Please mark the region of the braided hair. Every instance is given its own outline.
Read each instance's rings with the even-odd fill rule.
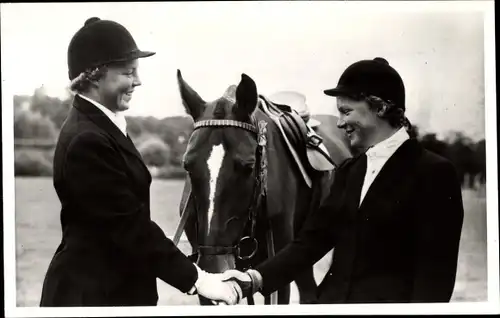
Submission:
[[[77,77],[72,80],[70,84],[70,89],[75,92],[82,93],[80,92],[85,92],[93,81],[97,81],[103,77],[107,71],[107,66],[101,66],[90,69],[84,70],[86,71],[80,73]]]
[[[368,95],[361,93],[354,96],[349,96],[357,101],[366,101],[371,109],[379,113],[379,116],[387,120],[391,126],[396,128],[403,127],[408,131],[412,129],[411,121],[405,116],[405,112],[403,108],[399,107],[389,100],[385,100],[379,97],[372,95]]]

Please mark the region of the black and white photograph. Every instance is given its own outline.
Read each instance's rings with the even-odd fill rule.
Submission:
[[[5,317],[59,317],[209,315],[500,314],[498,215],[496,74],[494,1],[183,1],[175,2],[1,3],[1,42],[4,271]]]

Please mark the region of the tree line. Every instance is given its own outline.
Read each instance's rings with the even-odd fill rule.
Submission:
[[[72,95],[62,99],[49,96],[40,87],[30,96],[14,96],[14,133],[16,149],[15,154],[15,175],[41,175],[48,176],[52,174],[53,147],[57,139],[58,133],[72,105]],[[182,157],[186,148],[188,140],[193,128],[192,119],[187,116],[176,116],[161,119],[153,117],[127,117],[127,130],[154,176],[168,178],[183,178],[185,174],[182,164]],[[435,133],[419,134],[418,127],[414,126],[411,132],[414,138],[418,138],[424,147],[451,160],[456,166],[462,186],[475,187],[479,184],[484,184],[486,180],[486,157],[485,140],[473,141],[461,132],[452,133],[451,138],[439,139]]]

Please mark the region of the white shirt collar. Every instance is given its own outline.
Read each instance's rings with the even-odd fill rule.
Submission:
[[[359,204],[361,205],[367,192],[384,165],[389,159],[404,142],[409,139],[409,136],[405,129],[406,128],[401,128],[390,137],[374,146],[366,151],[367,159],[367,169],[364,180]]]
[[[388,138],[368,149],[366,152],[368,159],[384,158],[387,159],[392,156],[397,149],[407,140],[410,138],[404,127],[401,127],[398,131]]]
[[[126,120],[124,115],[120,112],[113,112],[106,107],[96,101],[89,98],[81,94],[78,94],[81,98],[86,100],[94,105],[104,113],[120,130],[126,137],[127,135],[126,127],[127,125]]]

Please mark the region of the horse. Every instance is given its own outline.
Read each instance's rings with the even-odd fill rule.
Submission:
[[[177,76],[180,94],[186,113],[192,117],[194,124],[183,158],[183,165],[187,175],[180,206],[180,210],[187,214],[184,230],[193,250],[192,258],[203,270],[213,273],[221,273],[230,269],[245,270],[272,256],[292,241],[310,211],[317,207],[325,197],[335,173],[309,170],[313,181],[311,188],[304,181],[279,132],[277,126],[259,105],[262,101],[258,94],[255,82],[247,74],[242,74],[239,84],[229,86],[222,97],[210,102],[203,100],[194,89],[189,86],[178,69]],[[317,303],[316,288],[312,267],[295,278],[300,297],[300,304]],[[290,285],[278,291],[273,301],[279,304],[290,304]],[[200,305],[211,305],[210,301],[200,296]],[[269,295],[265,300],[265,304],[271,304],[272,300]],[[346,159],[350,154],[341,154]],[[248,302],[253,305],[253,298]]]

